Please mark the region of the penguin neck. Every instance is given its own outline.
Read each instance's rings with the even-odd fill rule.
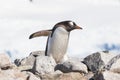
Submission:
[[[55,27],[52,32],[51,37],[52,37],[55,32],[56,32],[61,35],[69,35],[71,33],[69,32],[63,27]]]

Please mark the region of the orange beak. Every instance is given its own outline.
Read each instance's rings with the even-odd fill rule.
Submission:
[[[84,29],[82,27],[76,26],[75,25],[75,29]]]

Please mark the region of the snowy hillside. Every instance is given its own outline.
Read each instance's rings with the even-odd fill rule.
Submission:
[[[119,51],[120,51],[120,36],[119,38],[120,32],[120,0],[55,0],[51,1],[45,0],[33,0],[33,3],[28,0],[1,0],[0,3],[0,33],[1,31],[0,38],[0,53],[5,52],[7,52],[12,58],[12,59],[24,57],[28,55],[32,51],[40,50],[44,50],[46,45],[46,37],[43,37],[30,40],[28,39],[30,34],[37,31],[45,29],[49,29],[53,27],[56,23],[65,20],[72,20],[74,21],[84,29],[80,31],[76,30],[71,32],[70,37],[69,45],[67,53],[71,56],[77,56],[82,57],[87,55],[93,52],[104,50]]]

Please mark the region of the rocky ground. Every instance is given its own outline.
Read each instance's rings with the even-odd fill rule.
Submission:
[[[83,59],[75,58],[69,58],[69,60],[63,63],[57,64],[55,62],[53,58],[52,57],[44,56],[44,51],[35,51],[37,52],[32,52],[29,56],[21,60],[20,59],[16,59],[13,64],[9,57],[9,56],[4,53],[1,53],[0,56],[0,80],[120,80],[120,55],[117,55],[110,53],[107,51],[92,53],[94,54],[89,55]]]

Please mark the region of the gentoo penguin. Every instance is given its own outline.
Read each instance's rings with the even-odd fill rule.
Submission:
[[[48,36],[46,48],[45,53],[46,56],[51,56],[55,59],[56,63],[60,63],[60,62],[64,61],[65,57],[65,53],[66,53],[69,40],[69,35],[72,30],[77,29],[82,29],[81,27],[77,26],[75,22],[71,21],[64,21],[57,23],[53,28],[53,29],[48,30],[44,30],[36,32],[30,35],[29,39],[36,37],[43,36]]]

